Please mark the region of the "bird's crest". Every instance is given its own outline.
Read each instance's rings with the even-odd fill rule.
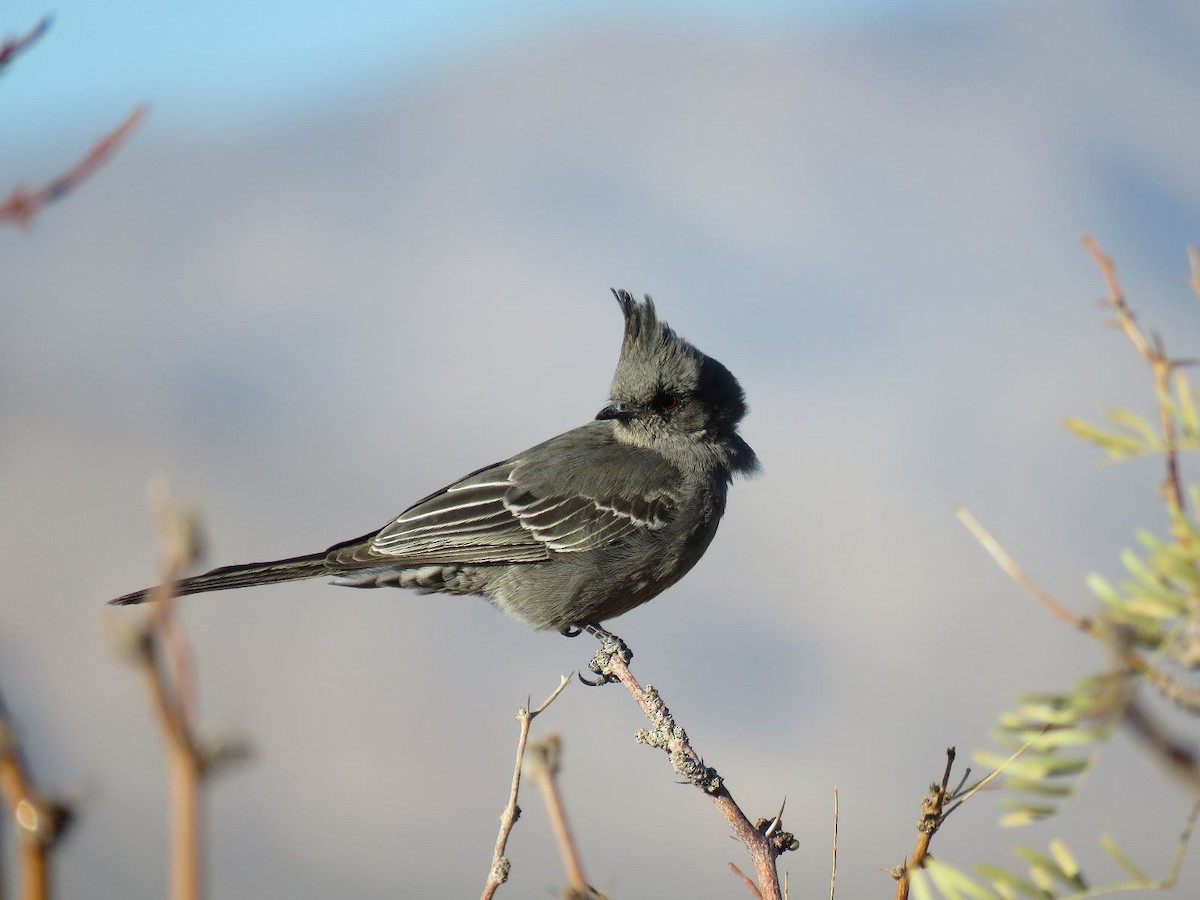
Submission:
[[[620,357],[613,380],[612,393],[613,398],[641,399],[640,395],[648,395],[665,385],[680,382],[684,384],[694,383],[705,355],[681,338],[665,323],[658,318],[652,299],[648,295],[641,301],[636,300],[628,291],[613,289],[613,294],[621,308],[625,318],[624,334]]]

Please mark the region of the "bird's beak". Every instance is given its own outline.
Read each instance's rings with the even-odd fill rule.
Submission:
[[[633,409],[628,405],[618,401],[612,401],[598,412],[596,416],[596,420],[610,420],[612,419],[626,421],[633,417]]]

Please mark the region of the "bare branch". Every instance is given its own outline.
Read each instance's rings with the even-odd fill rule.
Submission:
[[[500,817],[500,827],[489,872],[480,900],[490,900],[500,885],[506,882],[512,865],[505,855],[507,841],[513,827],[521,813],[518,803],[518,798],[523,761],[530,728],[533,719],[547,708],[562,692],[570,681],[570,676],[563,675],[556,689],[535,709],[529,709],[529,700],[525,708],[518,709],[516,718],[520,725],[520,730],[509,799]]]
[[[992,534],[962,505],[958,504],[954,509],[956,516],[1006,574],[1024,589],[1056,618],[1069,624],[1086,633],[1090,633],[1094,627],[1092,621],[1086,617],[1079,616],[1059,603],[1033,581],[1005,550]]]
[[[949,795],[948,785],[956,754],[955,748],[949,747],[946,752],[947,759],[941,783],[931,785],[929,791],[921,803],[921,817],[918,823],[918,838],[912,853],[904,863],[891,871],[897,882],[895,896],[897,900],[907,900],[909,893],[909,885],[911,872],[921,867],[927,858],[931,841],[944,819],[943,808]]]
[[[197,735],[194,711],[194,679],[191,655],[175,612],[174,584],[200,554],[199,528],[195,517],[171,507],[164,482],[157,481],[151,484],[151,495],[162,548],[163,561],[160,586],[156,589],[135,637],[133,658],[145,685],[155,721],[162,736],[167,765],[170,830],[170,896],[175,900],[197,900],[202,894],[203,861],[201,784],[220,763],[243,758],[246,750],[235,746],[205,748]]]
[[[581,861],[568,823],[557,779],[561,760],[561,741],[556,733],[552,732],[541,740],[535,742],[529,747],[530,759],[529,775],[542,792],[548,816],[557,841],[568,879],[568,889],[563,895],[573,900],[596,897],[597,893],[592,889],[583,873]]]
[[[52,22],[52,16],[44,16],[29,32],[16,38],[7,38],[0,42],[0,73],[18,55],[42,37],[48,30]]]
[[[3,701],[0,696],[0,794],[14,825],[18,843],[18,868],[21,880],[20,895],[27,900],[45,900],[50,894],[50,877],[49,858],[50,852],[66,831],[72,819],[72,810],[66,805],[46,796],[37,790],[19,745],[15,729]]]
[[[602,679],[621,681],[639,706],[653,727],[637,732],[637,741],[667,752],[675,772],[702,790],[714,803],[733,829],[736,836],[746,847],[754,864],[761,895],[768,900],[781,900],[782,894],[776,864],[777,857],[784,852],[799,847],[795,837],[782,829],[779,815],[774,820],[762,819],[752,824],[730,794],[723,779],[714,768],[707,766],[692,746],[683,728],[678,725],[657,691],[650,685],[642,687],[627,666],[631,655],[624,643],[614,636],[602,632],[596,635],[603,644],[590,665]],[[766,835],[773,821],[775,825],[771,835]]]
[[[1176,425],[1170,397],[1170,376],[1180,363],[1170,359],[1158,335],[1148,338],[1138,325],[1128,304],[1116,273],[1114,261],[1105,254],[1090,235],[1085,235],[1082,240],[1099,268],[1108,292],[1107,301],[1116,314],[1116,322],[1153,372],[1158,400],[1160,429],[1165,450],[1166,474],[1162,487],[1170,512],[1177,513],[1186,511],[1186,502],[1179,469]]]
[[[1022,587],[1056,618],[1067,623],[1091,637],[1111,646],[1113,641],[1112,630],[1100,620],[1076,614],[1061,604],[1040,587],[1012,558],[998,541],[966,508],[958,504],[955,508],[956,515],[1007,575]],[[1131,671],[1144,676],[1166,696],[1172,695],[1174,681],[1170,675],[1157,668],[1132,650],[1124,650],[1120,660]]]
[[[147,107],[142,105],[134,108],[122,122],[98,141],[71,169],[36,190],[30,191],[19,185],[13,188],[7,198],[0,202],[0,224],[13,223],[24,226],[47,205],[59,199],[79,185],[110,157],[117,148],[137,126],[146,114]]]
[[[835,900],[835,892],[837,872],[838,837],[839,815],[839,798],[837,786],[835,784],[833,795],[834,800],[833,817],[832,862],[831,871],[829,896],[830,900]]]

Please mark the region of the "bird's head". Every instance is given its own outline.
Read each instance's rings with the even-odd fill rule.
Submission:
[[[597,419],[615,419],[620,437],[649,446],[685,437],[707,445],[744,444],[736,436],[737,426],[747,412],[744,394],[735,377],[724,365],[695,348],[659,319],[649,295],[641,303],[625,290],[612,290],[626,318],[621,352],[610,390],[611,403],[598,413]],[[752,464],[735,464],[736,468],[752,468]]]

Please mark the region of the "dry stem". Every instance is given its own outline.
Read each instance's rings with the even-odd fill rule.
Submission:
[[[834,900],[836,883],[837,869],[838,840],[839,820],[839,798],[837,786],[835,784],[833,795],[833,825],[832,848],[832,861],[829,896],[830,900]]]
[[[1087,616],[1078,615],[1054,599],[1031,578],[1007,552],[995,537],[963,506],[957,505],[954,510],[959,519],[1003,571],[1007,574],[1055,617],[1093,638],[1110,645],[1113,639],[1111,631],[1102,622]],[[1151,665],[1139,655],[1131,651],[1122,651],[1121,660],[1128,669],[1143,675],[1156,685],[1163,684],[1170,681],[1170,676]]]
[[[568,822],[557,779],[561,758],[561,742],[557,734],[552,733],[530,746],[530,776],[541,791],[546,805],[547,813],[558,844],[568,881],[568,888],[564,895],[572,899],[596,897],[596,893],[588,884]]]
[[[893,870],[893,874],[897,881],[895,894],[896,900],[907,900],[909,894],[910,878],[911,872],[921,867],[928,856],[930,843],[945,818],[943,810],[950,793],[948,786],[956,753],[955,748],[951,747],[946,750],[947,761],[940,784],[932,784],[928,793],[921,801],[921,817],[918,823],[918,838],[912,853],[902,865]]]
[[[507,841],[513,827],[521,813],[518,798],[524,755],[532,720],[549,706],[561,693],[570,681],[570,676],[562,676],[558,686],[537,709],[530,709],[528,699],[526,707],[518,710],[516,717],[520,727],[513,777],[508,801],[500,817],[500,827],[488,876],[480,900],[490,900],[500,885],[506,882],[512,865],[505,855]]]
[[[68,807],[41,794],[34,784],[2,698],[0,698],[0,792],[15,828],[18,842],[18,865],[21,900],[43,900],[50,895],[49,853],[68,827],[72,814]]]
[[[1126,299],[1116,273],[1114,261],[1105,254],[1089,234],[1081,239],[1099,268],[1108,292],[1107,302],[1114,309],[1117,324],[1152,371],[1158,400],[1159,422],[1165,450],[1166,473],[1162,487],[1169,509],[1173,514],[1186,511],[1186,502],[1179,469],[1177,438],[1174,414],[1170,397],[1170,377],[1182,363],[1171,359],[1167,354],[1160,337],[1155,334],[1149,339],[1139,327]],[[1197,261],[1193,258],[1193,269]]]
[[[203,811],[201,783],[210,772],[214,757],[203,749],[196,735],[194,720],[194,683],[190,653],[175,613],[174,583],[197,558],[200,544],[196,522],[191,516],[174,511],[168,503],[165,485],[158,481],[151,485],[151,498],[155,510],[163,557],[161,582],[150,597],[150,606],[136,633],[134,659],[147,691],[154,719],[162,736],[166,758],[170,830],[170,896],[175,900],[199,900],[203,889]]]
[[[782,900],[783,896],[775,860],[783,851],[796,849],[798,843],[792,834],[782,830],[782,811],[771,820],[762,819],[752,824],[730,794],[723,779],[714,768],[708,767],[692,746],[683,728],[678,725],[656,690],[648,685],[643,688],[631,672],[625,655],[626,649],[619,639],[609,636],[592,662],[593,670],[603,677],[621,681],[652,725],[652,729],[637,732],[637,740],[667,753],[676,772],[703,791],[714,803],[733,829],[736,836],[746,847],[755,867],[760,895],[768,900]]]

